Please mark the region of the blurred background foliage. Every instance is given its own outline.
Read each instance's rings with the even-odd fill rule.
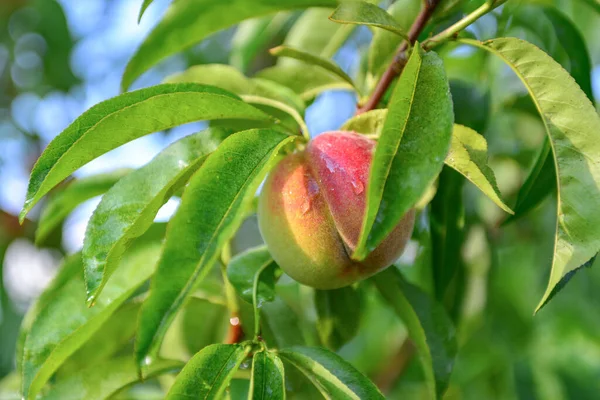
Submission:
[[[452,170],[443,170],[433,202],[421,214],[410,245],[397,264],[412,281],[431,292],[431,268],[448,268],[452,262],[459,273],[447,279],[450,289],[442,298],[457,326],[460,349],[447,399],[598,399],[600,385],[600,264],[577,273],[566,288],[536,316],[532,315],[549,275],[556,215],[555,195],[549,197],[525,217],[504,226],[502,211]],[[47,143],[87,107],[119,93],[119,81],[128,58],[168,7],[169,0],[155,0],[139,26],[136,21],[140,0],[1,0],[0,13],[0,378],[7,376],[0,387],[11,386],[15,343],[23,313],[52,277],[63,255],[80,250],[87,221],[98,199],[85,202],[38,247],[32,243],[38,211],[20,227],[15,216],[23,202],[30,167]],[[441,49],[451,82],[457,121],[487,136],[491,164],[505,199],[512,205],[543,143],[544,129],[524,97],[525,90],[509,69],[480,51],[449,45]],[[541,47],[569,70],[592,100],[600,96],[600,6],[592,0],[548,0],[537,2],[511,1],[469,28],[468,33],[482,39],[500,36],[519,36]],[[326,52],[332,38],[343,36],[338,25],[326,20],[331,10],[312,9],[302,15],[289,13],[252,20],[217,34],[184,53],[168,59],[142,77],[135,87],[157,84],[168,75],[199,63],[229,63],[249,75],[276,62],[266,50],[282,42],[316,53]],[[346,318],[355,322],[326,342],[387,391],[390,398],[423,398],[421,371],[406,341],[406,330],[368,282],[358,286],[359,296],[337,306],[346,309]],[[192,300],[165,346],[170,355],[192,352],[222,337],[226,319],[219,301]],[[282,299],[268,305],[266,323],[277,342],[292,344],[299,330],[309,342],[318,342],[318,335],[304,325],[316,319],[314,309],[306,306],[306,294],[284,279],[278,286]],[[74,178],[143,164],[167,144],[204,126],[198,122],[139,139],[88,164]],[[337,128],[354,113],[356,101],[350,93],[338,90],[321,94],[308,109],[306,119],[313,134]],[[389,55],[369,53],[372,31],[359,27],[333,57],[352,76],[365,76],[365,65],[385,65]],[[234,253],[261,242],[254,219],[247,220],[235,241]],[[397,0],[391,10],[402,25],[409,25],[420,0]],[[118,397],[153,398],[152,386],[167,381],[167,377]],[[477,2],[447,2],[447,17],[439,19],[439,28],[458,18],[451,4],[474,8]],[[160,211],[157,220],[166,221],[178,205],[175,198]],[[123,331],[134,329],[125,323],[137,309],[131,304],[122,310]],[[392,35],[378,32],[372,40],[389,41],[390,52],[398,45]],[[77,368],[77,353],[62,370]],[[0,399],[10,398],[7,390],[0,388]],[[244,388],[234,383],[231,393]],[[377,78],[366,76],[366,83]]]

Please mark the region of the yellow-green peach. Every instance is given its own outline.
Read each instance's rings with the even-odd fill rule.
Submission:
[[[288,155],[280,161],[268,176],[259,198],[258,219],[261,233],[274,259],[287,274],[300,283],[319,289],[333,289],[345,286],[366,278],[389,266],[401,255],[413,229],[414,221],[414,209],[408,212],[384,241],[361,262],[353,261],[350,256],[356,247],[363,221],[366,199],[366,189],[375,141],[351,132],[326,132],[311,140],[304,151]]]

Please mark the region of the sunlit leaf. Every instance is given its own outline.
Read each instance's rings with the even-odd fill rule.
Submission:
[[[224,129],[211,128],[201,132],[185,137],[170,145],[147,164],[121,180],[104,195],[88,223],[82,252],[85,270],[86,289],[89,303],[93,302],[117,267],[119,259],[131,241],[142,234],[152,223],[160,207],[170,199],[174,192],[184,186],[188,179],[202,164],[208,155],[212,153],[232,132]]]
[[[278,65],[259,71],[256,76],[263,79],[270,80],[290,88],[301,97],[305,102],[313,99],[319,94],[325,91],[338,89],[341,90],[353,90],[352,86],[338,76],[332,74],[318,67],[303,65]]]
[[[258,17],[279,11],[310,7],[324,7],[338,5],[336,0],[263,0],[259,3],[242,0],[230,0],[225,2],[221,0],[179,0],[172,5],[165,16],[147,37],[129,62],[123,75],[121,87],[125,89],[129,87],[133,81],[150,68],[163,59],[189,47],[199,42],[211,34],[249,18]]]
[[[315,290],[315,303],[317,314],[317,329],[322,342],[327,347],[335,351],[353,338],[358,332],[360,321],[361,297],[359,292],[351,286],[333,290]]]
[[[351,399],[355,400],[366,399],[384,399],[382,394],[372,382],[339,356],[329,351],[318,348],[296,346],[282,350],[278,353],[281,358],[298,368],[321,392],[326,399]]]
[[[564,69],[550,57],[534,46],[521,40],[512,38],[501,38],[482,43],[471,40],[464,40],[464,42],[486,50],[499,57],[511,67],[522,81],[532,97],[539,111],[551,143],[557,172],[558,202],[555,247],[549,283],[541,301],[537,308],[539,310],[555,293],[554,289],[569,273],[576,270],[591,260],[600,251],[600,215],[597,211],[600,207],[600,191],[598,184],[600,180],[600,164],[594,161],[600,158],[600,117],[586,95]]]
[[[38,226],[36,232],[36,243],[43,243],[49,236],[72,211],[79,205],[87,200],[105,193],[109,189],[120,179],[132,170],[127,169],[121,169],[109,173],[94,175],[74,180],[51,196],[46,204],[38,222]]]
[[[207,400],[216,399],[221,399],[233,375],[251,350],[250,346],[222,344],[214,344],[205,348],[194,356],[183,369],[177,377],[166,398],[168,400],[174,400],[203,399]]]
[[[354,28],[353,26],[342,26],[331,21],[327,18],[333,10],[329,8],[314,7],[306,9],[294,23],[285,38],[283,45],[289,46],[306,52],[328,58],[333,57],[338,50],[344,43],[348,39]],[[294,59],[285,58],[278,60],[277,65],[283,66],[296,65],[300,63]],[[337,4],[329,4],[334,8]]]
[[[360,236],[353,257],[363,260],[391,232],[403,216],[418,201],[440,172],[451,141],[453,122],[452,102],[446,77],[441,59],[433,52],[423,53],[420,47],[416,46],[397,84],[388,108],[388,113],[374,153],[367,189],[366,211]]]
[[[257,298],[259,305],[264,302],[271,301],[275,298],[275,273],[279,268],[272,258],[265,245],[261,246],[246,251],[235,256],[231,261],[227,267],[227,275],[229,280],[240,297],[249,303],[253,303],[253,292],[255,281],[257,285]]]
[[[231,41],[231,50],[229,56],[230,64],[241,71],[246,72],[258,53],[265,49],[268,44],[279,34],[290,17],[289,13],[278,13],[277,15],[256,18],[241,22],[238,26],[234,35]]]
[[[286,46],[279,46],[270,50],[271,54],[277,57],[284,57],[291,58],[302,61],[308,64],[320,67],[336,75],[353,86],[355,86],[353,80],[336,64],[328,59]]]
[[[286,103],[302,114],[305,108],[304,102],[292,91],[271,81],[265,81],[261,79],[255,79],[249,78],[244,75],[237,69],[231,66],[222,64],[203,64],[194,66],[181,73],[175,74],[167,78],[165,82],[174,83],[190,83],[208,84],[222,88],[238,95],[254,95],[261,96],[277,100]]]
[[[105,295],[97,301],[94,307],[88,308],[85,303],[85,289],[80,257],[74,258],[74,273],[67,279],[59,279],[60,284],[53,284],[41,299],[43,303],[39,305],[39,312],[31,311],[36,314],[30,326],[25,326],[22,351],[20,355],[24,398],[33,400],[48,380],[67,358],[83,345],[135,291],[139,286],[151,276],[160,250],[160,242],[156,240],[146,241],[142,237],[129,253],[125,254],[121,266],[111,278],[105,288]]]
[[[295,139],[277,131],[261,129],[238,132],[227,138],[192,177],[184,193],[177,212],[170,222],[163,253],[151,286],[150,294],[144,303],[140,316],[136,347],[137,362],[142,366],[151,363],[172,320],[198,281],[202,279],[214,263],[222,247],[233,235],[242,222],[246,206],[251,202],[260,183],[273,163],[281,148]]]
[[[189,83],[187,84],[164,84],[123,94],[95,105],[79,117],[50,143],[39,158],[32,171],[27,192],[25,204],[20,215],[21,220],[47,192],[77,169],[97,157],[123,144],[147,134],[194,121],[230,118],[251,119],[269,121],[271,118],[259,110],[243,102],[234,94],[215,87]]]
[[[295,311],[284,301],[277,295],[273,301],[264,303],[261,310],[261,323],[262,333],[267,343],[279,348],[307,344],[304,336],[299,318]]]
[[[536,15],[541,10],[554,29],[554,36],[560,44],[560,48],[567,54],[567,60],[563,64],[589,99],[594,102],[591,80],[591,61],[584,38],[571,20],[554,7],[548,7],[541,5],[531,5],[520,12],[531,11],[525,15],[526,20],[522,22],[525,29],[529,27],[528,23],[530,15]],[[515,216],[506,220],[506,224],[524,215],[543,201],[547,196],[556,191],[556,175],[553,157],[550,152],[550,142],[546,139],[538,157],[535,161],[533,167],[519,192],[517,202],[515,206]],[[537,116],[538,112],[535,105],[528,96],[525,102],[522,98],[518,98],[512,106],[517,109],[527,111]]]
[[[146,10],[151,4],[155,0],[144,0],[140,9],[138,16],[138,23],[140,22]]]
[[[378,76],[382,70],[389,64],[394,56],[398,47],[404,38],[395,33],[381,29],[375,29],[373,32],[373,38],[369,47],[368,54],[368,69],[373,76]],[[387,11],[394,19],[399,28],[404,32],[407,32],[420,11],[423,2],[419,0],[397,0],[389,7]]]
[[[420,289],[404,280],[399,271],[395,267],[391,267],[372,278],[383,296],[406,325],[411,339],[416,345],[426,378],[429,394],[428,398],[441,398],[448,385],[457,350],[457,346],[454,328],[442,305],[433,301],[429,296]]]
[[[252,376],[250,384],[250,400],[282,400],[286,398],[285,387],[285,382],[284,367],[280,358],[274,353],[266,351],[261,351],[253,355],[252,372]]]
[[[355,116],[344,123],[340,130],[345,131],[350,131],[363,134],[379,136],[383,127],[387,113],[387,109],[375,109]]]
[[[495,176],[491,169],[487,164],[487,143],[484,137],[466,126],[455,124],[449,153],[446,158],[445,163],[463,175],[476,186],[499,207],[508,213],[513,215],[513,211],[505,204],[501,198],[501,194],[497,186]]]
[[[91,365],[95,365],[104,362],[121,350],[131,341],[135,334],[137,316],[141,306],[141,301],[136,300],[125,303],[105,322],[101,328],[97,331],[74,353],[66,360],[57,373],[58,378],[71,375]]]
[[[85,399],[90,400],[104,400],[129,385],[140,381],[136,365],[131,356],[125,356],[97,364],[89,364],[87,368],[80,370],[51,386],[50,390],[40,398],[43,400]],[[183,367],[184,362],[172,360],[157,360],[148,371],[148,377],[154,377],[167,372],[175,371]]]
[[[344,24],[356,24],[372,26],[392,32],[403,38],[408,38],[403,28],[390,14],[376,5],[362,1],[341,3],[329,18],[333,21]]]

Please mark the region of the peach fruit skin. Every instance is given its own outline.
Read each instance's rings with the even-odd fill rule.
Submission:
[[[366,199],[366,188],[375,142],[359,134],[348,132],[328,132],[320,135],[308,143],[306,150],[288,155],[280,161],[268,176],[259,198],[258,217],[260,231],[274,259],[287,274],[300,283],[319,289],[333,289],[343,287],[368,277],[389,266],[401,255],[413,229],[414,221],[414,210],[409,211],[385,240],[362,262],[353,261],[350,257],[356,246],[362,225]]]

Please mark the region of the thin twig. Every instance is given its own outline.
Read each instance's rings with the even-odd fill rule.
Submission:
[[[413,23],[408,33],[409,42],[403,41],[396,53],[394,59],[383,74],[371,96],[365,104],[357,110],[356,115],[375,109],[396,76],[398,76],[402,71],[406,62],[406,49],[414,44],[432,16],[436,8],[442,0],[430,0],[425,2],[425,5]]]

